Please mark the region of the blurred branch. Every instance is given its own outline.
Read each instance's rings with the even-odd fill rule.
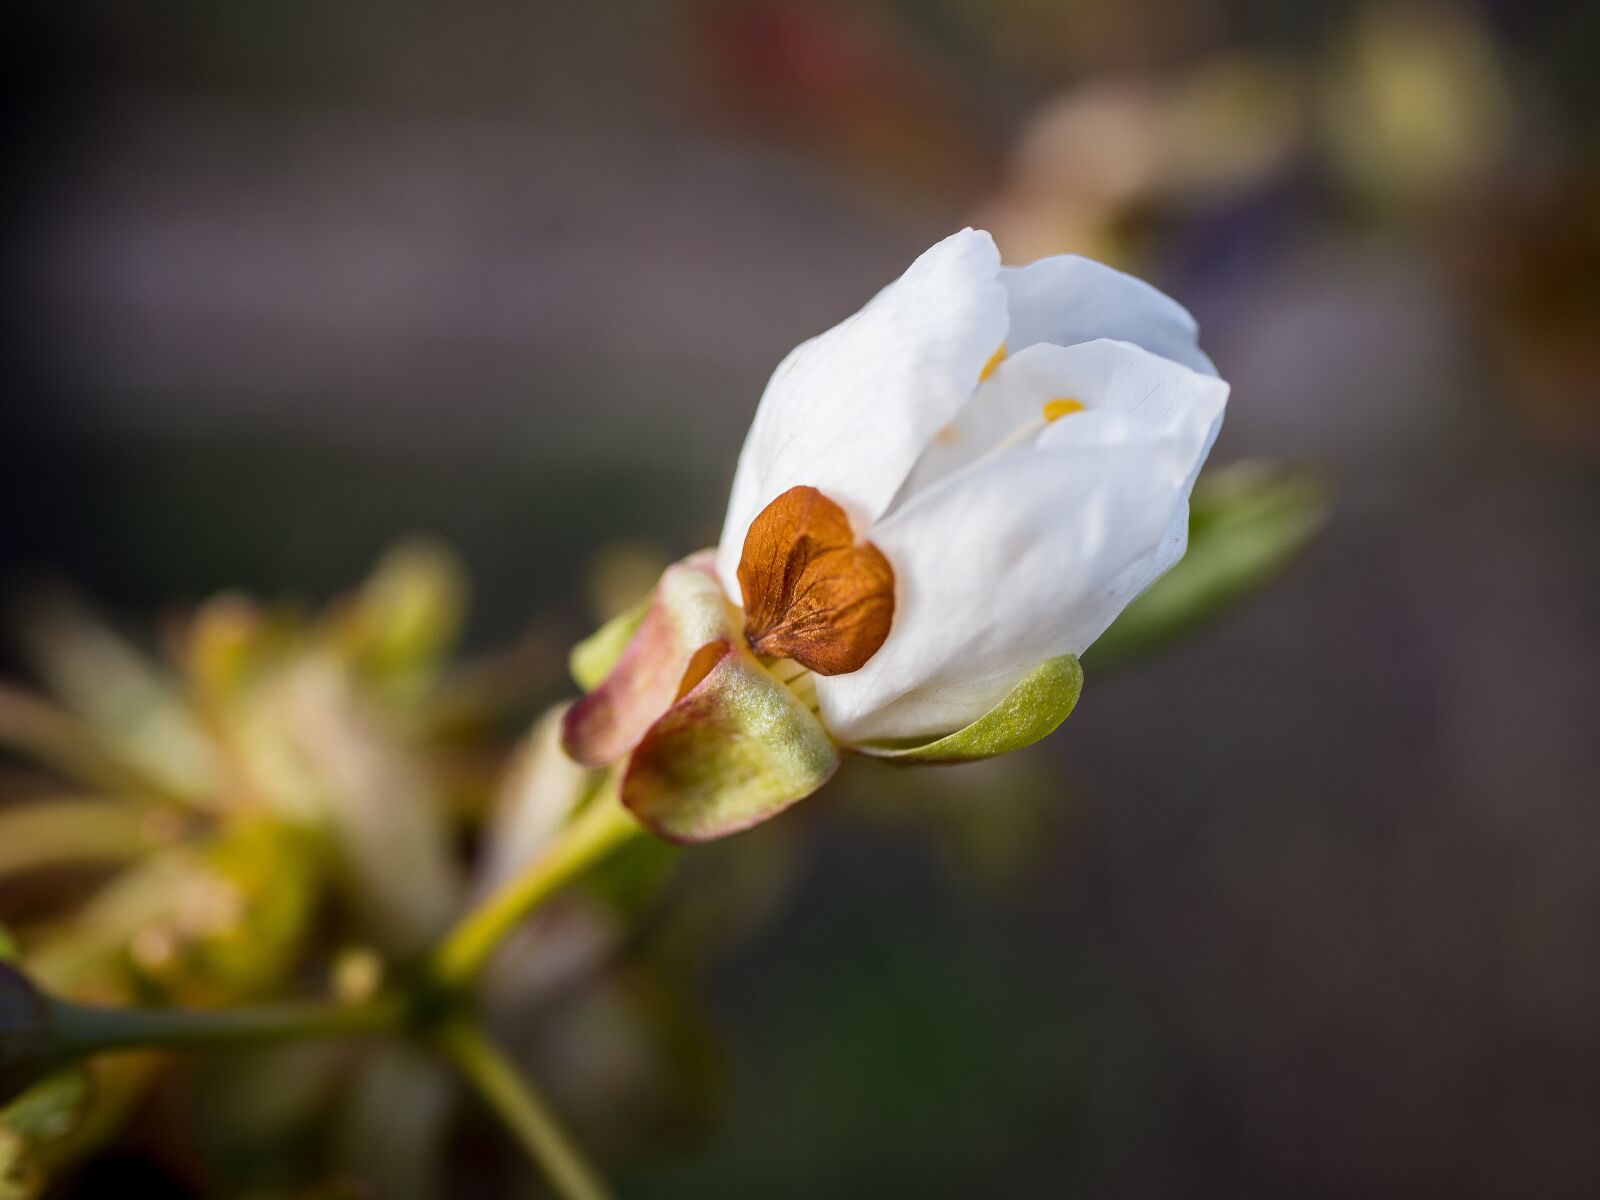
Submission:
[[[545,1174],[552,1187],[563,1200],[609,1200],[612,1194],[542,1097],[479,1028],[462,1020],[445,1024],[438,1036],[439,1044]]]
[[[319,1004],[291,1004],[214,1011],[166,1009],[106,1008],[80,1005],[58,999],[51,1002],[52,1024],[67,1059],[125,1049],[154,1047],[170,1049],[228,1048],[296,1040],[390,1033],[403,1027],[412,1010],[403,997],[390,995],[359,1005]]]
[[[442,941],[433,957],[432,980],[448,992],[470,985],[505,937],[543,902],[590,867],[643,830],[620,802],[618,776],[613,772],[592,799],[545,850],[516,875],[471,910]]]

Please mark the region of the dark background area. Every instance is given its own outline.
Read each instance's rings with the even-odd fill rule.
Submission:
[[[134,627],[224,587],[319,597],[348,584],[397,536],[426,529],[461,549],[474,579],[477,642],[506,638],[539,613],[578,635],[593,555],[620,540],[678,555],[714,539],[736,451],[767,374],[791,345],[844,317],[938,237],[969,222],[992,227],[1008,261],[1079,249],[1147,275],[1190,305],[1234,394],[1216,461],[1260,456],[1319,465],[1335,497],[1330,527],[1281,583],[1169,655],[1092,678],[1070,724],[1015,764],[907,779],[862,769],[806,809],[809,852],[778,915],[717,967],[706,990],[729,1047],[728,1091],[711,1132],[638,1157],[622,1182],[634,1196],[1591,1196],[1600,1191],[1600,814],[1595,737],[1600,725],[1600,216],[1593,4],[1291,4],[1220,0],[795,3],[333,5],[281,1],[216,5],[22,4],[5,17],[4,357],[0,364],[0,579],[71,578]],[[979,868],[959,831],[992,823],[1015,834]],[[950,818],[932,837],[904,836],[921,801]]]

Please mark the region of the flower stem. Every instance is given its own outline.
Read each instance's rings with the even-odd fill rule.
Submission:
[[[216,1011],[149,1009],[116,1009],[84,1006],[61,1000],[51,1000],[51,1019],[65,1060],[108,1051],[139,1047],[190,1049],[258,1045],[281,1041],[385,1033],[401,1029],[410,1011],[403,997],[387,995],[362,1005],[294,1004]]]
[[[613,772],[602,785],[600,791],[563,831],[561,836],[519,874],[472,909],[444,938],[433,955],[430,976],[435,985],[449,992],[470,985],[508,934],[551,895],[643,830],[620,802],[618,773]]]
[[[459,1019],[443,1025],[436,1036],[439,1044],[485,1101],[495,1111],[543,1173],[562,1200],[610,1200],[611,1191],[583,1155],[543,1098],[477,1026]]]

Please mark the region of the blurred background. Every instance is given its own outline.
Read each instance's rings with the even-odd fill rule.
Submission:
[[[468,652],[522,640],[526,712],[565,693],[564,648],[657,565],[714,540],[737,448],[768,373],[790,346],[850,313],[930,243],[967,223],[991,228],[1008,262],[1077,250],[1149,277],[1193,309],[1234,398],[1214,460],[1288,459],[1320,470],[1334,503],[1325,532],[1275,586],[1162,656],[1090,670],[1083,705],[1059,734],[1015,761],[922,775],[858,769],[767,831],[718,849],[752,898],[681,1000],[695,1050],[655,1085],[670,1109],[617,1136],[602,1105],[580,1121],[630,1196],[1592,1196],[1600,1193],[1600,537],[1600,8],[1591,3],[1071,0],[384,5],[244,0],[224,5],[14,4],[4,19],[0,396],[0,582],[9,598],[67,581],[146,646],[174,612],[231,589],[320,603],[358,582],[396,539],[421,530],[455,548],[473,592]],[[57,1194],[243,1195],[191,1166],[183,1135],[147,1121],[59,1179]],[[518,1194],[523,1168],[471,1107],[449,1119],[444,1156],[484,1194]],[[38,673],[23,637],[2,651],[8,678]]]

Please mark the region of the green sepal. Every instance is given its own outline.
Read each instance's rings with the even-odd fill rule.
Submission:
[[[649,830],[672,842],[699,843],[742,831],[769,818],[819,789],[832,775],[840,763],[839,750],[815,715],[786,687],[744,650],[729,645],[700,680],[654,724],[630,757],[622,785],[622,802]]]
[[[1078,700],[1083,684],[1083,671],[1077,658],[1071,654],[1045,661],[1024,678],[993,708],[963,729],[922,744],[903,739],[858,744],[851,748],[858,753],[902,764],[950,764],[976,761],[1022,749],[1050,734],[1070,715]]]
[[[596,631],[575,645],[569,653],[568,665],[571,676],[584,692],[591,692],[609,674],[643,621],[654,597],[652,593],[606,622]]]

